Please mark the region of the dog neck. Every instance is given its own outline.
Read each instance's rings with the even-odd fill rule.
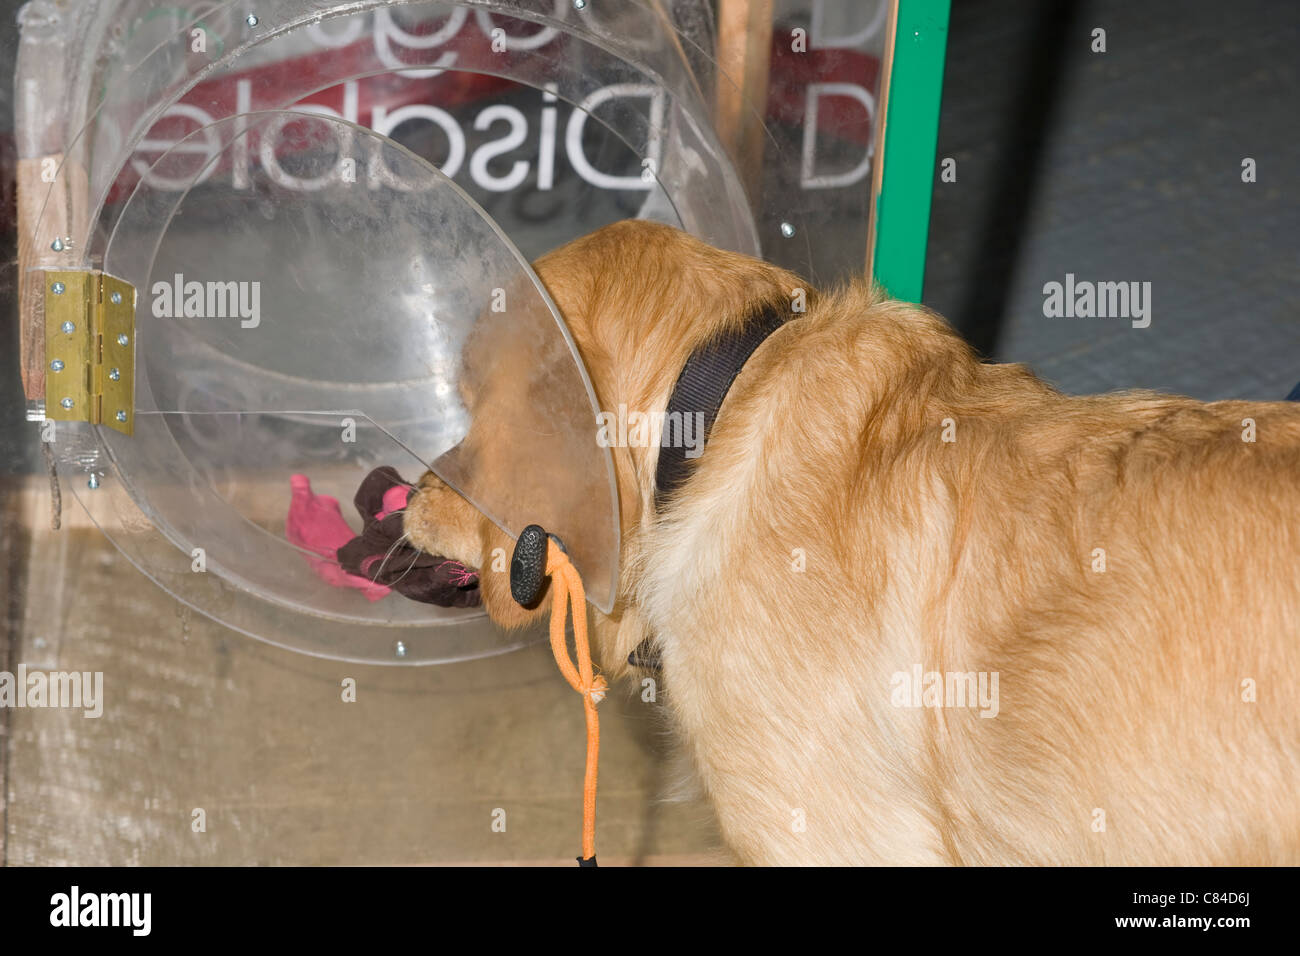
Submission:
[[[666,410],[665,423],[679,423],[676,433],[666,424],[662,436],[655,473],[654,505],[656,513],[662,513],[672,495],[685,483],[690,473],[688,450],[682,436],[681,423],[698,421],[702,425],[696,437],[700,444],[696,450],[697,456],[702,452],[726,396],[745,364],[762,343],[789,319],[788,313],[768,305],[742,328],[719,335],[694,351],[688,358],[670,394]]]
[[[790,319],[790,314],[770,304],[741,327],[716,336],[690,354],[670,394],[666,409],[665,422],[701,421],[699,453],[703,451],[726,396],[748,360],[767,339]],[[654,507],[656,514],[662,514],[674,493],[689,479],[690,467],[685,442],[672,442],[667,423],[662,437],[655,472]],[[628,665],[656,672],[661,668],[651,637],[646,637],[629,656]]]

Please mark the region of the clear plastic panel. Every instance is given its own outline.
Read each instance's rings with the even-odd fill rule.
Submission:
[[[765,103],[762,108],[764,146],[761,163],[750,174],[759,232],[768,258],[822,285],[860,276],[868,260],[868,233],[873,214],[871,189],[891,0],[777,0],[772,7],[773,38]],[[781,228],[788,223],[795,229],[788,237]]]
[[[662,185],[668,209],[650,203],[651,212],[720,246],[757,254],[758,242],[744,192],[713,131],[705,92],[712,80],[697,73],[709,69],[707,18],[680,17],[692,32],[681,32],[668,7],[653,0],[624,0],[617,5],[588,3],[581,9],[560,0],[499,0],[457,3],[335,3],[324,0],[267,0],[261,3],[212,2],[201,15],[145,0],[107,0],[81,8],[46,0],[27,9],[59,11],[51,31],[72,27],[71,42],[47,52],[82,61],[58,85],[67,91],[63,110],[46,109],[24,121],[30,144],[65,142],[59,176],[67,188],[84,189],[92,216],[78,228],[94,231],[104,204],[124,172],[131,177],[132,153],[166,111],[185,96],[185,110],[198,126],[239,114],[250,102],[260,109],[286,108],[314,92],[353,79],[388,74],[409,78],[443,71],[501,77],[547,92],[585,112],[600,109],[599,122],[646,161],[643,171]],[[217,83],[195,90],[196,85],[235,68],[247,73],[243,87]],[[494,44],[490,31],[515,20],[539,25],[542,30],[520,35],[514,27]],[[339,50],[336,60],[300,59],[312,43]],[[394,110],[374,126],[382,135],[402,117]],[[470,18],[483,19],[489,32],[459,29]],[[372,42],[355,46],[344,43],[368,30]],[[93,237],[73,235],[78,256]],[[91,57],[77,51],[78,38],[95,52]],[[289,64],[287,69],[255,69],[260,64]]]
[[[137,408],[134,435],[102,434],[120,480],[152,523],[186,555],[201,547],[208,571],[266,602],[358,625],[465,618],[466,613],[393,599],[371,603],[359,592],[328,587],[283,533],[291,474],[307,474],[315,490],[348,502],[370,469],[391,463],[413,481],[427,465],[512,535],[534,521],[563,536],[597,606],[610,608],[617,585],[618,536],[611,457],[594,439],[595,398],[562,321],[529,266],[488,217],[443,174],[384,137],[330,117],[279,111],[220,123],[194,134],[223,145],[210,164],[255,130],[294,138],[294,158],[261,165],[245,189],[235,190],[197,170],[184,141],[159,159],[151,172],[172,181],[186,173],[197,186],[163,192],[141,185],[121,213],[106,249],[105,270],[130,281],[141,292],[137,310]],[[471,448],[461,441],[471,433],[491,435]]]
[[[564,536],[596,606],[609,608],[617,587],[617,508],[607,452],[593,441],[593,397],[566,330],[517,249],[534,255],[611,220],[634,215],[667,221],[720,246],[757,255],[758,239],[744,190],[713,130],[709,103],[714,82],[712,16],[704,0],[643,0],[575,6],[570,0],[422,3],[275,0],[168,5],[154,0],[34,0],[24,9],[19,69],[19,150],[23,159],[58,162],[35,232],[36,268],[100,267],[133,283],[139,292],[136,435],[60,425],[65,463],[100,477],[100,488],[80,494],[96,519],[135,564],[189,604],[252,636],[324,656],[403,663],[457,659],[516,646],[478,615],[328,588],[283,535],[290,474],[308,473],[317,492],[336,496],[351,521],[350,498],[370,467],[392,463],[411,480],[427,464],[511,534],[533,520]],[[541,123],[586,169],[561,202],[585,211],[561,227],[534,215],[485,216],[448,177],[473,165],[474,143],[456,142],[451,123],[470,138],[506,116],[520,87],[543,102]],[[499,441],[460,444],[485,409],[466,406],[465,381],[502,382],[501,368],[524,373],[490,399]],[[181,317],[189,281],[202,283],[204,299],[229,295],[258,314]],[[465,85],[497,82],[504,93],[472,119],[457,110]],[[428,151],[409,132],[421,125],[446,138]],[[192,549],[204,548],[208,572],[190,572]],[[528,158],[540,179],[546,146]],[[508,311],[490,311],[499,289]],[[552,102],[568,111],[548,118]]]

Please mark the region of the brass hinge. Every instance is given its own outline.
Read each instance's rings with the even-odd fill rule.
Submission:
[[[46,346],[45,417],[62,421],[81,421],[106,425],[130,436],[133,432],[134,410],[135,289],[126,281],[97,271],[44,271],[45,342]]]

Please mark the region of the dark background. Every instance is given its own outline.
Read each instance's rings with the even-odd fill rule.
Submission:
[[[995,360],[1024,362],[1066,391],[1081,393],[1142,386],[1206,398],[1281,399],[1300,378],[1300,210],[1297,203],[1300,5],[1282,0],[954,0],[937,153],[957,161],[957,183],[935,182],[925,301],[949,318],[983,354]],[[39,466],[35,428],[25,423],[17,360],[12,91],[18,0],[0,0],[0,201],[10,204],[0,287],[0,473],[30,472]],[[1123,320],[1045,318],[1042,286],[1069,273],[1093,281],[1151,281],[1152,326],[1136,330]],[[1257,160],[1258,182],[1241,183],[1242,158]],[[1094,27],[1107,30],[1107,53],[1089,51]]]
[[[1143,386],[1203,398],[1282,399],[1300,378],[1300,207],[1295,189],[1300,166],[1300,84],[1297,77],[1300,5],[1262,0],[1025,1],[954,0],[937,154],[957,159],[957,184],[935,183],[925,301],[947,316],[983,353],[999,360],[1024,362],[1067,391],[1080,394]],[[1069,273],[1094,281],[1151,281],[1153,303],[1151,327],[1137,330],[1122,320],[1044,318],[1042,286]],[[1258,182],[1241,183],[1242,158],[1257,160]],[[1106,29],[1107,53],[1090,52],[1091,32]]]

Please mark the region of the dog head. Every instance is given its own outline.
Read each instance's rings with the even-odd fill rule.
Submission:
[[[664,410],[676,379],[691,353],[714,337],[735,329],[772,304],[788,310],[796,289],[806,288],[796,276],[762,261],[716,249],[672,227],[636,220],[616,223],[567,244],[537,261],[534,268],[565,320],[587,370],[601,411],[624,408],[646,414]],[[527,625],[547,610],[549,594],[534,608],[523,608],[510,597],[509,572],[512,539],[430,471],[422,477],[407,506],[403,527],[415,547],[447,556],[479,570],[483,604],[492,621],[508,629]],[[491,347],[492,356],[466,362],[475,371],[462,380],[462,399],[473,412],[471,429],[461,445],[473,468],[504,473],[530,458],[526,449],[502,448],[492,425],[540,396],[526,394],[527,366],[540,360],[503,327],[498,334],[482,335],[466,349]],[[657,445],[612,448],[622,544],[621,567],[634,568],[638,531],[652,521]],[[629,637],[610,649],[608,634],[624,623],[632,584],[624,574],[617,603],[609,616],[596,614],[596,654],[607,667],[617,668]],[[547,484],[561,494],[573,484],[557,473]],[[554,454],[534,457],[562,468]],[[580,509],[591,503],[574,500],[564,507]],[[598,442],[598,426],[593,419],[590,439]]]

